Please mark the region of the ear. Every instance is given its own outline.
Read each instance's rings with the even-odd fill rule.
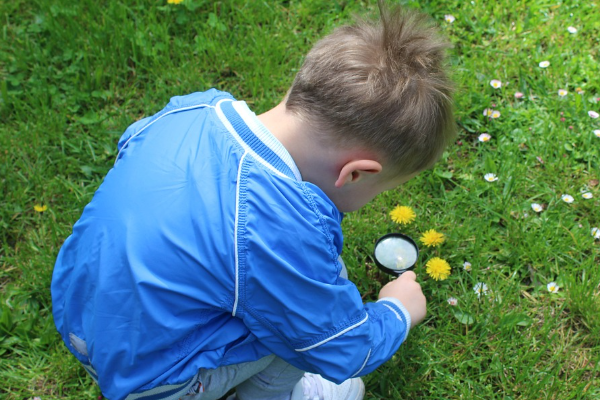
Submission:
[[[378,161],[367,159],[360,159],[358,160],[353,160],[348,162],[341,168],[337,179],[335,183],[335,187],[340,188],[345,185],[358,182],[367,175],[379,174],[382,170],[382,166]]]

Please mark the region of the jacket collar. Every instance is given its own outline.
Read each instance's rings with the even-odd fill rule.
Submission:
[[[226,127],[243,148],[254,156],[257,160],[276,172],[287,177],[298,181],[302,180],[301,174],[291,156],[285,148],[260,121],[254,112],[252,112],[244,101],[221,100],[216,107],[219,117]]]

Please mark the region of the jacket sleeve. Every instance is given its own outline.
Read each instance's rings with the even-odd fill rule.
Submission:
[[[307,212],[298,206],[283,208],[279,202],[272,202],[268,212],[257,203],[244,219],[244,230],[239,232],[236,299],[235,315],[241,318],[252,332],[270,351],[302,370],[317,373],[334,382],[341,382],[351,377],[364,375],[374,370],[392,356],[407,336],[410,326],[409,316],[402,304],[394,299],[383,299],[375,303],[364,304],[357,288],[352,282],[339,277],[341,266],[338,260],[338,252],[341,247],[341,229],[335,217],[318,212]]]

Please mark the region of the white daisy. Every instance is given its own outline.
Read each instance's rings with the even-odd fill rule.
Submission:
[[[454,306],[456,306],[458,302],[456,298],[452,297],[449,297],[447,301],[449,305]]]
[[[588,111],[588,115],[592,118],[595,119],[599,117],[600,116],[597,112],[593,111]]]
[[[577,33],[577,29],[575,27],[571,26],[570,25],[567,29],[569,33],[573,34]]]
[[[597,227],[593,227],[591,230],[591,235],[596,239],[600,239],[600,228]]]
[[[543,61],[539,63],[539,67],[543,68],[547,68],[550,64],[550,62],[548,61]]]
[[[593,131],[594,135],[600,138],[600,129],[595,130]]]
[[[518,99],[525,97],[523,96],[525,95],[521,92],[515,92],[514,97]]]
[[[559,286],[555,283],[557,282],[551,282],[547,284],[547,290],[551,293],[557,293],[559,289]]]
[[[486,284],[482,282],[478,282],[473,288],[473,289],[477,295],[478,299],[483,293],[483,295],[487,295],[488,288]]]
[[[486,142],[490,140],[492,136],[487,133],[483,133],[479,135],[478,140],[481,142]]]
[[[472,264],[470,262],[466,261],[463,264],[463,269],[468,272],[470,272],[472,269]]]
[[[500,88],[502,86],[502,82],[500,80],[494,79],[490,81],[490,85],[494,88]]]
[[[559,89],[558,91],[558,95],[561,97],[563,97],[567,95],[568,93],[568,91],[564,89]]]
[[[501,115],[501,113],[499,111],[495,110],[493,110],[491,114],[491,118],[495,119],[500,117]]]
[[[562,200],[567,203],[572,203],[574,200],[573,196],[567,194],[563,194],[561,197]]]
[[[488,173],[484,175],[484,179],[489,182],[493,182],[498,180],[498,177],[493,173]]]
[[[543,206],[537,203],[533,203],[531,206],[531,207],[535,212],[539,213],[543,211]]]
[[[453,15],[447,14],[444,17],[445,21],[449,23],[453,23],[455,21],[455,17]]]
[[[593,198],[593,194],[590,192],[584,192],[586,193],[582,193],[582,197],[585,199],[589,199]]]

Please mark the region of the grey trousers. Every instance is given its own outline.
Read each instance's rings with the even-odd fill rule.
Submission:
[[[238,400],[288,400],[293,388],[305,373],[272,354],[271,355],[256,361],[232,365],[210,370],[199,370],[201,383],[204,392],[185,396],[181,399],[190,400],[216,400],[222,397],[231,389],[236,388],[236,395]]]

